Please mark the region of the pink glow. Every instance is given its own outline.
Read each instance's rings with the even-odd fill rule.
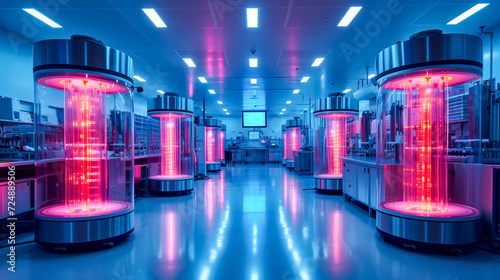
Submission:
[[[297,151],[300,150],[300,136],[301,138],[300,132],[300,128],[288,128],[286,132],[286,144],[285,142],[286,147],[285,148],[286,154],[285,156],[286,160],[293,160],[293,151]]]
[[[37,213],[37,215],[47,217],[73,218],[88,217],[107,215],[121,212],[132,208],[132,204],[126,202],[108,201],[107,206],[103,208],[98,205],[91,205],[90,207],[94,211],[80,212],[66,212],[66,204],[58,204],[45,207],[40,209]]]
[[[315,176],[315,178],[324,179],[342,179],[342,174],[338,175],[326,174],[319,174]]]
[[[217,148],[218,148],[219,137],[216,137],[218,129],[214,127],[206,127],[206,158],[206,163],[220,163],[220,159],[218,159],[218,155],[219,151]]]
[[[170,212],[166,217],[167,221],[167,234],[168,232],[167,239],[167,259],[170,263],[171,262],[175,260],[175,252],[177,248],[175,229],[174,213]]]
[[[435,87],[441,84],[446,83],[449,87],[462,84],[479,79],[480,77],[479,75],[467,72],[451,72],[447,70],[443,69],[435,69],[433,70],[425,70],[413,72],[410,74],[390,81],[384,84],[383,87],[385,89],[400,90],[404,90],[407,84],[414,88],[419,84],[425,82],[431,84]]]
[[[315,117],[326,118],[345,118],[355,116],[358,114],[356,113],[319,113],[314,115]]]
[[[451,218],[456,218],[473,217],[479,215],[479,211],[472,207],[460,204],[448,202],[446,212],[430,212],[425,210],[413,209],[408,209],[405,201],[391,201],[387,202],[383,202],[378,206],[387,210],[404,214],[416,216],[428,217]],[[436,209],[442,206],[438,205],[433,205],[432,207]]]
[[[184,175],[180,174],[178,175],[162,175],[150,176],[149,179],[154,180],[175,180],[190,179],[194,177],[190,175]]]
[[[175,119],[178,118],[188,118],[193,116],[189,114],[175,113],[167,112],[169,113],[153,113],[148,115],[152,117],[165,118]]]
[[[333,248],[333,261],[337,268],[338,265],[342,263],[341,255],[342,241],[341,220],[341,216],[339,212],[335,211],[332,218],[333,219],[332,224],[332,244],[331,244]]]
[[[221,163],[225,158],[225,153],[224,155],[225,145],[225,131],[220,131],[220,139],[219,143],[220,155]]]
[[[105,79],[100,76],[89,74],[81,74],[73,73],[69,75],[61,73],[61,74],[53,76],[40,78],[37,82],[41,85],[60,90],[66,90],[70,86],[74,88],[83,88],[83,87],[101,92],[103,94],[108,94],[125,93],[129,91],[127,87],[121,84],[109,79]]]
[[[215,198],[214,195],[215,191],[214,188],[213,179],[210,179],[206,181],[205,195],[205,203],[206,207],[207,219],[211,222],[213,217],[214,209],[214,202]]]
[[[180,158],[181,154],[181,145],[180,147],[181,139],[180,130],[181,122],[179,117],[174,117],[178,114],[167,114],[166,116],[162,116],[160,121],[161,127],[161,175],[169,176],[173,176],[180,175],[181,171],[181,162]]]

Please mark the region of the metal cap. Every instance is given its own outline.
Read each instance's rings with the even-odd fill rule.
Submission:
[[[105,73],[119,76],[133,82],[133,61],[128,55],[120,51],[105,45],[100,41],[92,37],[81,35],[73,35],[70,40],[64,39],[45,40],[34,43],[33,50],[33,72],[45,69],[75,69],[86,70]]]
[[[211,117],[207,118],[206,118],[204,122],[204,126],[211,127],[222,127],[222,121],[217,119],[215,119]]]
[[[157,96],[158,97],[148,99],[147,106],[148,110],[148,114],[153,114],[171,112],[176,112],[190,114],[194,114],[194,104],[193,100],[185,98],[180,97],[175,93],[170,92],[165,94]]]
[[[341,112],[350,113],[355,113],[359,112],[359,103],[358,99],[351,97],[346,97],[339,93],[335,94],[331,94],[329,97],[316,100],[314,107],[313,115],[321,113],[343,113]]]
[[[226,131],[226,126],[227,125],[223,124],[222,123],[221,128],[222,131]]]
[[[282,125],[282,131],[286,131],[286,125]]]
[[[483,55],[482,52],[482,39],[476,36],[464,34],[442,34],[442,30],[427,30],[412,35],[409,40],[397,43],[381,51],[376,58],[375,65],[377,73],[377,79],[383,76],[397,71],[419,67],[438,65],[454,64],[471,65],[482,68]]]
[[[298,118],[296,118],[289,120],[286,121],[286,128],[293,127],[302,127],[304,124],[303,120],[297,117]]]

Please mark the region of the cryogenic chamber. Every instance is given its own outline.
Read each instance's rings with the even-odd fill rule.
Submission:
[[[282,144],[283,150],[282,165],[285,166],[286,166],[286,134],[286,125],[282,125]]]
[[[346,157],[348,153],[348,146],[353,147],[357,144],[349,144],[354,136],[358,134],[357,123],[359,107],[359,101],[352,97],[346,97],[337,93],[316,101],[313,113],[315,120],[316,133],[315,138],[316,142],[314,151],[315,165],[314,169],[315,181],[315,189],[319,192],[329,193],[332,192],[338,192],[342,190],[342,162],[341,157]]]
[[[36,42],[34,46],[34,65],[36,132],[36,169],[35,240],[42,245],[63,246],[107,243],[114,239],[125,236],[133,231],[133,159],[134,155],[133,130],[133,95],[131,91],[133,74],[132,59],[121,51],[108,47],[98,40],[84,36],[72,36],[70,40],[48,40]]]
[[[443,34],[438,29],[415,34],[408,40],[390,47],[380,52],[376,61],[378,90],[377,103],[377,166],[379,190],[379,199],[376,229],[384,235],[416,244],[459,246],[474,243],[480,240],[481,232],[479,199],[481,184],[479,159],[480,147],[479,119],[481,112],[478,90],[482,75],[482,40],[476,36],[457,34]],[[454,109],[453,103],[459,99],[467,103],[468,113]]]
[[[221,152],[220,154],[221,136],[220,138],[221,132],[222,124],[220,120],[209,117],[207,117],[204,122],[205,130],[205,157],[207,172],[216,172],[221,170]]]
[[[151,129],[149,133],[150,139],[156,139],[160,144],[160,156],[154,154],[150,154],[149,165],[148,190],[154,194],[185,194],[189,193],[193,190],[194,180],[194,136],[193,127],[194,105],[193,100],[179,97],[176,93],[167,93],[148,100],[148,115],[160,123],[160,130]]]
[[[225,155],[226,139],[226,125],[223,124],[221,127],[220,138],[219,147],[221,162],[221,163],[224,167],[226,163]]]
[[[286,129],[284,136],[284,144],[285,152],[284,159],[286,167],[290,169],[294,168],[294,151],[297,152],[301,150],[302,143],[303,139],[302,134],[302,130],[304,126],[303,120],[298,117],[293,118],[295,119],[287,120],[285,125]]]

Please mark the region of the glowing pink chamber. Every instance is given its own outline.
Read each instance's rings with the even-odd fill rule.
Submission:
[[[205,150],[206,148],[205,153],[206,163],[210,164],[211,163],[221,163],[221,151],[220,153],[221,145],[221,136],[220,138],[221,132],[221,128],[219,127],[206,127]]]
[[[293,161],[293,151],[300,151],[301,147],[301,138],[302,140],[301,129],[298,127],[290,127],[286,129],[284,140],[285,142],[285,159],[289,161]]]
[[[221,162],[225,159],[225,150],[226,136],[226,132],[222,130],[221,129],[220,133],[219,150]]]

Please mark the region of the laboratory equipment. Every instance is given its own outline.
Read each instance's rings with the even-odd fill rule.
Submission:
[[[443,34],[439,29],[414,34],[410,39],[387,48],[379,53],[376,62],[378,87],[377,106],[377,167],[379,190],[379,200],[376,224],[378,231],[385,236],[414,245],[424,244],[434,246],[459,247],[478,242],[481,236],[480,206],[481,170],[479,159],[481,143],[479,128],[481,109],[478,91],[482,76],[482,40],[476,36],[460,34]],[[453,99],[466,97],[470,101],[468,114],[455,119],[451,104]],[[460,152],[452,154],[457,148]]]
[[[81,246],[91,244],[110,244],[113,240],[124,237],[133,231],[133,213],[134,209],[133,194],[133,160],[134,156],[133,133],[133,95],[131,91],[133,74],[132,59],[123,52],[106,46],[102,42],[87,36],[75,35],[69,40],[60,39],[39,41],[34,44],[35,122],[36,139],[35,152],[36,167],[35,241],[39,244],[56,247]]]
[[[156,139],[160,144],[160,155],[151,152],[149,159],[149,167],[148,188],[151,193],[162,195],[178,195],[190,193],[194,187],[194,167],[195,163],[194,154],[194,133],[193,129],[194,123],[194,105],[193,100],[180,97],[175,93],[167,93],[148,99],[148,115],[154,119],[159,120],[160,126],[160,131],[151,130],[149,135],[150,139]]]
[[[286,121],[286,131],[284,136],[285,146],[285,156],[286,166],[289,170],[294,168],[294,151],[301,151],[301,145],[303,140],[302,133],[302,129],[304,125],[303,120],[297,117]]]
[[[346,97],[341,94],[331,94],[329,97],[316,100],[314,110],[316,133],[315,138],[316,140],[314,152],[315,163],[314,166],[315,188],[318,192],[325,193],[333,193],[342,191],[342,174],[343,170],[341,157],[346,157],[348,152],[348,146],[355,147],[356,143],[350,144],[353,138],[352,136],[359,134],[359,126],[357,122],[359,107],[359,101],[352,97]]]
[[[206,171],[209,172],[216,172],[221,170],[221,165],[220,148],[220,137],[222,125],[221,121],[217,119],[211,117],[207,117],[204,122],[205,130],[205,149]]]
[[[286,166],[286,148],[286,125],[282,125],[282,144],[283,148],[282,165],[285,166]]]
[[[225,166],[226,162],[225,156],[226,140],[226,125],[223,124],[221,127],[220,138],[219,147],[221,162],[222,166]]]

